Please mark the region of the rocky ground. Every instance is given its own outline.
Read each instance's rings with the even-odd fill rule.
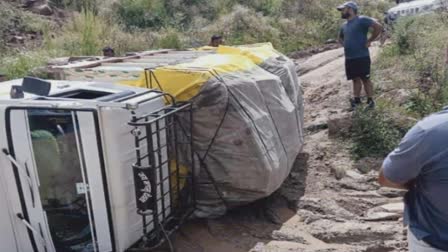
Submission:
[[[344,71],[344,59],[342,49],[335,49],[320,53],[310,57],[296,60],[300,67],[299,74],[303,85],[306,108],[305,123],[307,135],[304,150],[298,157],[290,176],[278,192],[269,199],[268,216],[277,216],[277,224],[273,224],[265,214],[260,214],[259,210],[266,207],[266,203],[257,203],[234,210],[222,218],[213,220],[196,220],[186,224],[178,233],[174,239],[174,244],[178,252],[281,252],[286,251],[309,252],[371,252],[406,251],[406,231],[402,223],[402,191],[381,189],[375,180],[382,160],[367,159],[355,163],[349,154],[348,130],[351,123],[351,113],[347,111],[351,85],[346,81]],[[377,55],[379,49],[375,47],[371,49],[373,57]]]
[[[33,22],[38,22],[40,23],[45,22],[52,27],[47,27],[47,29],[61,28],[65,19],[70,16],[70,12],[59,9],[55,7],[51,7],[49,0],[7,0],[5,1],[0,1],[1,13],[6,16],[0,17],[0,30],[0,42],[9,50],[22,50],[34,48],[38,48],[43,45],[44,37],[42,29],[44,27],[38,27],[34,26]],[[12,11],[15,15],[10,15]],[[48,36],[55,36],[51,34]]]

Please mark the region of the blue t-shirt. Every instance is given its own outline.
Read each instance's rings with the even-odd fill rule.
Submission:
[[[364,16],[358,16],[353,19],[348,21],[342,25],[340,32],[340,37],[343,39],[346,59],[354,59],[358,58],[369,57],[369,50],[366,46],[368,40],[367,35],[370,28],[374,22],[371,18]]]
[[[410,181],[415,181],[414,185],[405,198],[406,207],[405,210],[405,223],[409,225],[412,232],[419,239],[429,239],[442,246],[447,246],[442,249],[448,249],[448,109],[432,115],[419,122],[408,132],[399,145],[386,159],[383,164],[384,170],[384,176],[391,181],[396,183],[403,184]]]

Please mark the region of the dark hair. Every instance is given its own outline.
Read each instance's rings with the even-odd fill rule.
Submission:
[[[222,36],[220,35],[214,35],[211,37],[211,41],[213,41],[217,40],[222,39]]]
[[[108,46],[106,47],[104,47],[102,51],[105,52],[114,52],[113,48],[112,48]]]

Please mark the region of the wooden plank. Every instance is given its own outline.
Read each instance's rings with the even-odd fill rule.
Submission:
[[[146,51],[129,56],[121,57],[114,57],[93,61],[88,61],[76,62],[72,64],[70,64],[59,66],[51,66],[51,68],[62,69],[78,69],[91,68],[100,66],[104,63],[117,63],[132,59],[138,59],[142,57],[143,56],[149,56],[159,54],[164,54],[174,50],[170,49],[164,49],[162,50]]]

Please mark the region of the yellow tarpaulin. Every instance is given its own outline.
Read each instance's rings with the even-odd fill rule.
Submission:
[[[256,65],[262,64],[266,59],[273,57],[277,57],[281,55],[273,48],[272,43],[261,43],[263,44],[245,45],[236,47],[230,46],[220,46],[217,50],[217,54],[234,54],[241,55],[247,57],[253,61]]]
[[[142,73],[138,80],[130,81],[121,81],[120,83],[133,86],[153,88],[161,90],[174,96],[179,101],[187,101],[198,94],[203,84],[207,82],[211,78],[213,78],[215,73],[220,74],[245,71],[258,67],[250,58],[237,54],[214,54],[197,58],[191,62],[177,65],[160,67],[153,70]]]

